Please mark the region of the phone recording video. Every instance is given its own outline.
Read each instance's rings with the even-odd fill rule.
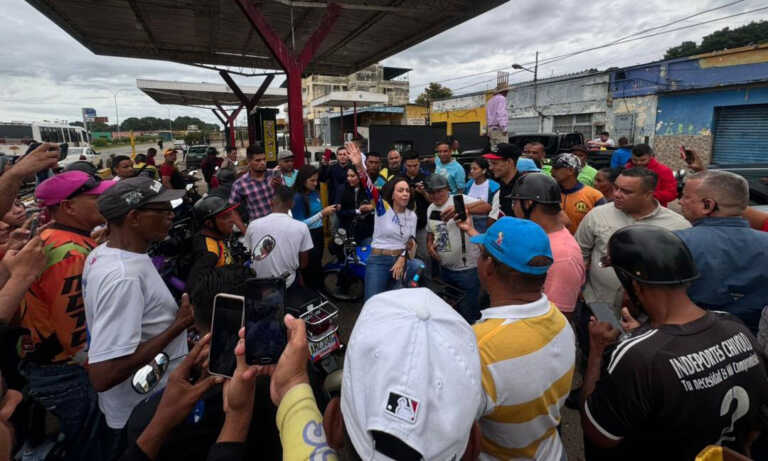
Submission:
[[[687,164],[692,164],[694,159],[693,158],[693,154],[691,150],[689,150],[685,149],[685,146],[680,146],[680,150],[681,158]]]
[[[467,219],[466,211],[464,202],[463,195],[454,195],[453,197],[454,209],[457,215],[458,221],[463,221]]]
[[[246,362],[250,365],[259,365],[276,364],[287,342],[287,332],[284,324],[286,287],[284,278],[272,278],[268,279],[246,279],[245,314],[246,342]]]
[[[245,299],[241,296],[220,293],[215,296],[211,326],[211,339],[209,357],[209,372],[213,375],[232,377],[236,367],[236,359],[234,353],[235,348],[239,339],[238,334],[243,324]]]

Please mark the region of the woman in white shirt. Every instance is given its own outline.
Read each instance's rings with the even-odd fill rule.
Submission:
[[[405,177],[396,177],[383,187],[380,193],[372,183],[366,172],[361,152],[354,143],[347,143],[346,147],[351,161],[358,171],[360,179],[371,195],[375,209],[374,225],[371,254],[366,263],[365,288],[365,300],[378,293],[393,289],[402,288],[408,274],[411,274],[423,267],[423,262],[417,259],[408,259],[415,251],[415,239],[417,220],[416,213],[408,208],[411,194],[409,185]]]
[[[488,167],[488,161],[483,158],[479,158],[472,161],[470,168],[470,178],[466,185],[465,190],[466,195],[486,202],[490,204],[495,193],[499,190],[500,186],[497,182],[487,177]],[[474,227],[482,234],[487,227],[487,216],[472,215]]]

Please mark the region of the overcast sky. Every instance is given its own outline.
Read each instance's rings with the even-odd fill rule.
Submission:
[[[625,36],[674,21],[698,12],[731,3],[735,0],[672,2],[668,0],[619,0],[600,2],[599,7],[580,0],[519,0],[510,2],[385,60],[383,64],[410,68],[411,98],[415,98],[429,81],[443,81],[458,94],[476,91],[495,85],[495,73],[448,81],[456,77],[533,61],[537,49],[542,60],[611,42]],[[112,92],[118,90],[119,119],[135,116],[177,117],[181,115],[195,116],[210,122],[218,122],[210,111],[180,106],[161,106],[136,89],[136,78],[219,83],[221,79],[215,72],[184,65],[147,60],[96,56],[23,0],[0,0],[0,16],[5,19],[0,35],[0,120],[80,120],[80,107],[90,107],[114,120],[115,106]],[[588,69],[630,65],[661,59],[666,49],[685,40],[700,41],[700,37],[727,26],[734,28],[756,20],[768,20],[768,9],[654,37],[589,52],[539,67],[541,78]],[[744,0],[731,6],[686,20],[667,28],[677,28],[766,6],[765,0]],[[511,76],[510,81],[530,79],[530,73],[520,72]],[[241,84],[256,85],[258,79],[238,79]],[[284,78],[276,78],[272,86],[281,84]]]

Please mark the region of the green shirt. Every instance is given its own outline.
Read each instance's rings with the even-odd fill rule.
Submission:
[[[594,186],[594,179],[597,173],[597,170],[587,164],[582,169],[580,173],[576,179],[583,184],[590,186]]]

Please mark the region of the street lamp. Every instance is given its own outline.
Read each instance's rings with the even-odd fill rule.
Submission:
[[[529,69],[517,63],[512,64],[512,68],[518,70],[522,70],[530,72],[534,74],[533,79],[534,99],[533,104],[534,110],[537,114],[539,121],[539,133],[541,130],[541,126],[540,126],[542,114],[539,111],[537,105],[537,84],[539,53],[537,50],[535,57],[535,65],[533,70]]]
[[[96,86],[109,92],[113,95],[115,107],[116,119],[116,133],[119,139],[120,127],[119,120],[118,101],[117,96],[119,92],[124,91],[129,91],[125,89],[114,90],[106,86],[96,85]]]

